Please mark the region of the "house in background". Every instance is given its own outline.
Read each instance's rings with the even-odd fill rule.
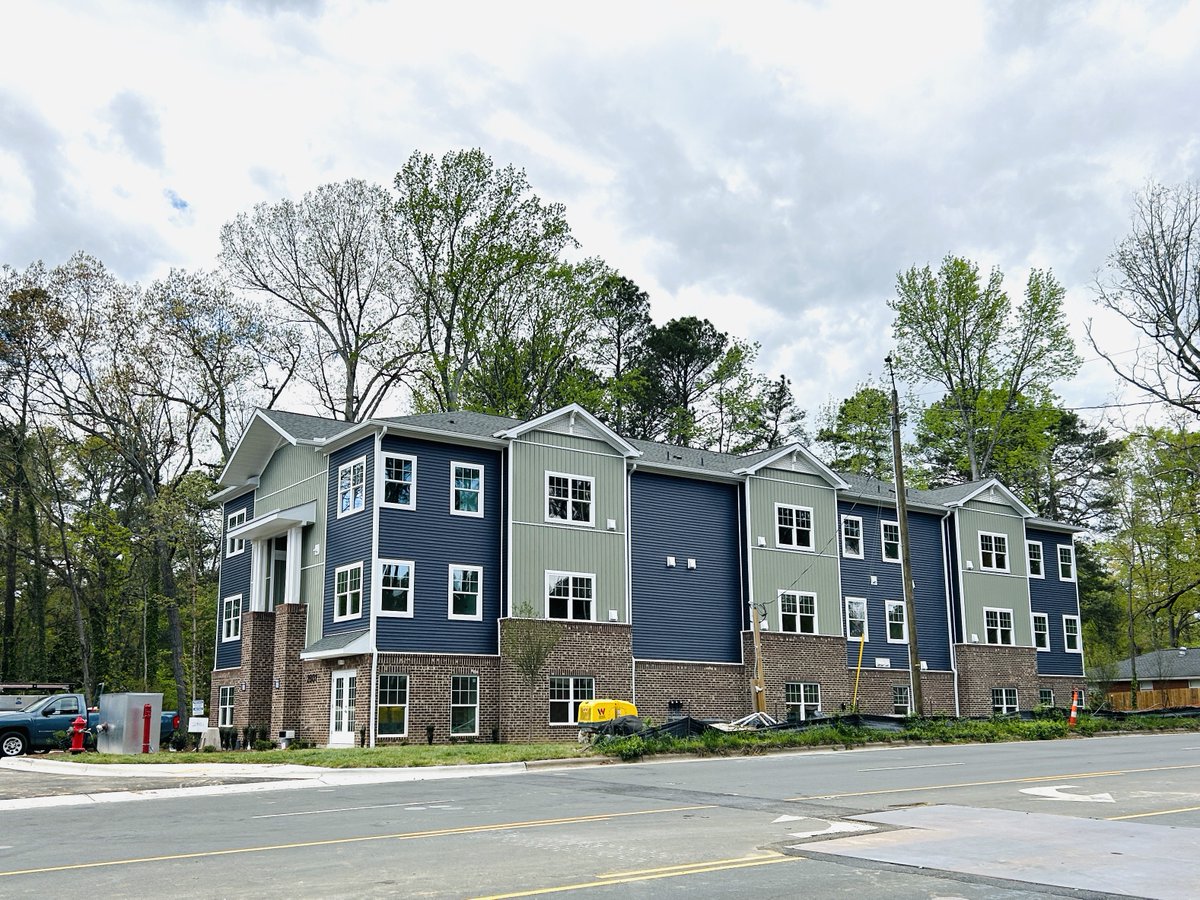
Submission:
[[[913,708],[895,500],[890,484],[833,472],[800,444],[739,456],[624,438],[574,404],[529,422],[464,412],[342,422],[273,410],[256,413],[219,479],[225,526],[212,697],[214,715],[221,726],[260,726],[326,745],[457,739],[573,739],[579,702],[604,695],[633,700],[644,715],[731,718],[752,710],[753,616],[760,626],[768,711],[782,719],[843,710],[903,714]],[[988,481],[937,491],[909,491],[916,611],[927,712],[976,715],[1027,709],[1052,697],[1060,706],[1083,677],[1071,527],[1037,520],[1002,484]],[[502,650],[505,633],[525,616],[557,621],[563,633],[531,698]]]
[[[1181,706],[1200,706],[1200,648],[1181,647],[1149,652],[1136,657],[1138,709],[1146,709]],[[1127,659],[1117,663],[1115,675],[1107,687],[1108,701],[1117,709],[1129,709],[1133,664]]]

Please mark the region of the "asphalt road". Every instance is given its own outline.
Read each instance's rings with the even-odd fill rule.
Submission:
[[[161,897],[168,884],[200,897],[237,897],[279,893],[305,897],[426,896],[448,897],[531,896],[558,893],[611,896],[898,897],[1013,897],[1030,895],[1196,897],[1200,886],[1200,734],[1177,734],[967,747],[914,747],[554,769],[500,777],[313,788],[0,812],[0,896],[97,894],[118,897]]]

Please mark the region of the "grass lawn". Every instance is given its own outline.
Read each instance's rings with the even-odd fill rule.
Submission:
[[[367,748],[282,750],[218,752],[161,752],[145,755],[123,755],[90,753],[61,758],[84,763],[146,763],[167,765],[189,763],[211,764],[216,763],[286,764],[338,768],[361,768],[434,766],[513,762],[582,757],[596,754],[577,744],[480,744],[414,745]]]

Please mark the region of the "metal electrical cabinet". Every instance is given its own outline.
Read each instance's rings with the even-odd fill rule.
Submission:
[[[97,728],[97,750],[102,753],[127,754],[138,754],[158,751],[160,736],[163,695],[159,693],[115,693],[101,695],[99,721]]]

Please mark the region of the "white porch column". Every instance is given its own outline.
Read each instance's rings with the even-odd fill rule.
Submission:
[[[267,558],[268,546],[269,542],[261,539],[253,539],[250,543],[251,548],[250,599],[250,610],[255,611],[266,611],[265,578],[270,562]]]
[[[297,525],[288,529],[286,547],[287,545],[284,594],[284,603],[300,603],[300,592],[302,557],[302,526]]]

